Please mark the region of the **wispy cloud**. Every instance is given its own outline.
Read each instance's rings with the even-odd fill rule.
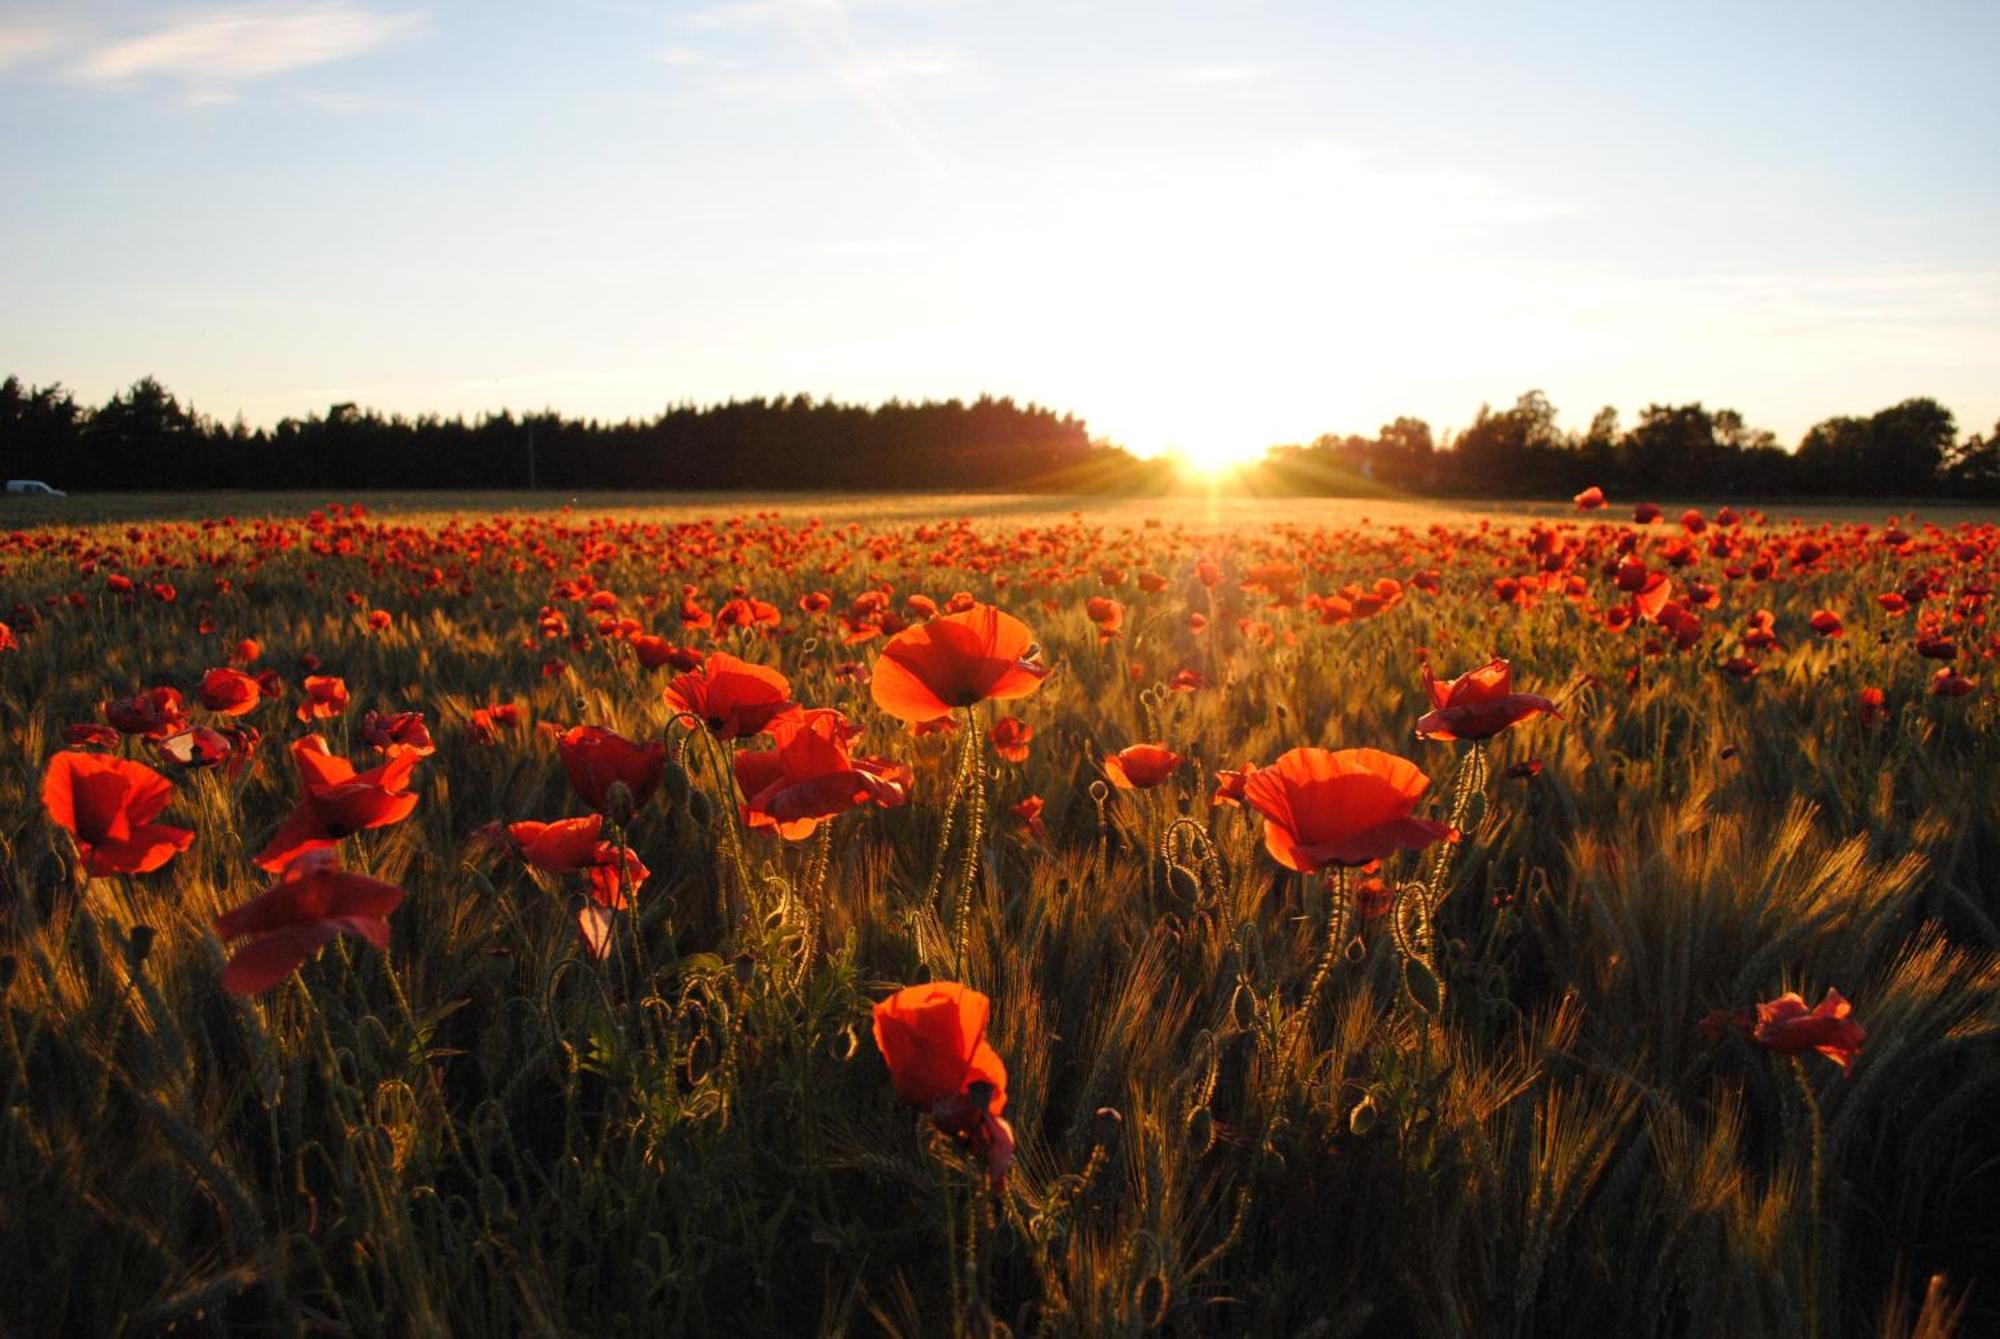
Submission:
[[[1165,75],[1166,82],[1175,84],[1193,86],[1240,85],[1262,82],[1275,73],[1271,67],[1251,64],[1211,64],[1168,70]]]
[[[59,33],[50,26],[24,25],[0,27],[0,72],[56,48],[60,39]]]
[[[203,100],[226,94],[228,86],[363,55],[417,31],[423,20],[418,11],[384,12],[333,0],[327,3],[270,4],[187,13],[144,32],[100,42],[86,49],[69,67],[70,77],[87,83],[116,84],[148,78],[175,79],[191,86]]]

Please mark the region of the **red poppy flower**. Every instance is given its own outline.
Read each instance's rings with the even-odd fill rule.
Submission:
[[[1134,744],[1104,758],[1103,767],[1106,777],[1119,789],[1150,789],[1164,783],[1183,762],[1182,756],[1158,744]]]
[[[904,804],[911,777],[908,766],[888,759],[850,756],[847,745],[861,730],[835,709],[817,708],[776,720],[771,727],[774,749],[737,753],[732,761],[736,781],[745,800],[744,811],[749,826],[771,828],[787,839],[798,840],[811,835],[818,822],[865,803],[894,808]]]
[[[215,933],[225,941],[250,935],[252,941],[236,951],[223,970],[222,984],[227,992],[241,997],[271,989],[338,935],[345,934],[364,940],[379,950],[386,949],[390,937],[386,918],[402,901],[406,893],[392,884],[336,868],[330,851],[302,856],[287,867],[281,881],[258,897],[215,918]]]
[[[238,642],[230,657],[233,664],[252,664],[262,657],[263,652],[261,643],[255,639],[245,638]]]
[[[388,714],[369,711],[364,716],[360,734],[365,742],[385,755],[392,757],[405,752],[424,757],[436,753],[435,745],[421,712],[415,711]]]
[[[1223,769],[1218,772],[1217,784],[1211,798],[1211,807],[1226,805],[1239,808],[1245,797],[1244,788],[1247,781],[1257,770],[1255,764],[1246,762],[1240,769]]]
[[[1025,762],[1029,755],[1029,745],[1034,733],[1033,728],[1016,716],[1009,715],[1000,718],[988,732],[998,758],[1015,764]]]
[[[293,743],[291,751],[304,787],[295,808],[254,860],[261,868],[274,872],[286,869],[300,854],[327,847],[358,831],[391,825],[409,816],[419,800],[409,789],[411,775],[419,760],[415,754],[402,754],[369,771],[358,774],[350,760],[332,755],[322,736],[310,735]]]
[[[1593,485],[1576,494],[1573,500],[1579,510],[1590,511],[1604,508],[1607,504],[1607,499],[1602,489]]]
[[[1038,795],[1030,795],[1010,806],[1009,812],[1038,840],[1047,843],[1048,835],[1042,817],[1045,801]]]
[[[1838,615],[1828,610],[1817,610],[1810,617],[1809,624],[1815,632],[1824,637],[1835,638],[1843,636],[1843,624]]]
[[[1119,602],[1108,597],[1092,596],[1086,602],[1086,614],[1097,627],[1101,641],[1119,636],[1122,627],[1124,610]]]
[[[1931,681],[1931,692],[1938,696],[1959,697],[1969,695],[1977,691],[1977,680],[1946,667],[1939,670]]]
[[[1048,671],[1027,659],[1033,636],[1022,622],[990,605],[975,605],[969,609],[940,616],[895,635],[874,663],[871,693],[876,704],[889,715],[911,723],[931,721],[986,700],[1011,700],[1032,694]]]
[[[342,678],[335,676],[315,676],[307,676],[303,683],[305,695],[296,712],[297,718],[303,722],[340,716],[346,712],[349,704],[348,690]]]
[[[1651,524],[1659,520],[1662,514],[1661,508],[1656,504],[1648,502],[1639,504],[1634,508],[1634,522],[1640,524]]]
[[[1277,862],[1300,872],[1314,873],[1330,864],[1363,865],[1401,850],[1416,850],[1456,835],[1449,825],[1410,816],[1430,784],[1428,778],[1409,761],[1371,748],[1331,751],[1314,747],[1292,748],[1269,767],[1260,768],[1244,782],[1244,801],[1264,816],[1266,847]]]
[[[602,814],[593,814],[584,817],[564,819],[553,822],[523,821],[507,824],[504,831],[508,843],[518,857],[528,864],[551,873],[572,874],[581,872],[594,864],[604,821]]]
[[[674,711],[688,713],[702,720],[711,733],[721,739],[747,738],[765,732],[777,718],[799,710],[791,699],[789,680],[778,671],[718,651],[708,656],[698,670],[675,677],[665,691],[665,701]]]
[[[1498,659],[1449,681],[1438,681],[1427,662],[1422,667],[1423,682],[1433,710],[1418,721],[1416,733],[1422,738],[1449,740],[1484,740],[1537,713],[1562,718],[1552,702],[1542,696],[1512,692],[1511,665],[1504,659]]]
[[[1887,719],[1888,714],[1885,704],[1885,694],[1880,687],[1864,687],[1857,696],[1856,715],[1858,723],[1865,729],[1879,728]]]
[[[1814,1050],[1839,1064],[1848,1073],[1867,1035],[1865,1027],[1850,1018],[1851,1004],[1836,990],[1829,988],[1820,1004],[1808,1011],[1802,996],[1791,991],[1771,1002],[1758,1004],[1754,1040],[1777,1054],[1795,1055]]]
[[[648,669],[656,669],[665,664],[678,672],[692,671],[702,664],[705,655],[699,650],[676,646],[663,637],[642,634],[631,638],[631,645],[641,665]]]
[[[156,870],[192,844],[193,832],[152,822],[173,796],[170,782],[143,764],[101,754],[67,750],[52,755],[44,776],[42,800],[51,818],[74,837],[87,871],[93,876],[146,873]]]
[[[873,1006],[873,1036],[890,1072],[893,1087],[901,1100],[927,1112],[935,1124],[986,1158],[993,1183],[998,1187],[1011,1164],[1014,1142],[1012,1130],[1000,1116],[1007,1102],[1005,1065],[985,1037],[991,1002],[985,995],[956,983],[939,982],[905,988]]]
[[[262,696],[258,680],[240,670],[218,667],[207,671],[197,689],[197,698],[206,709],[227,716],[241,715],[255,709]]]
[[[188,719],[180,692],[174,688],[162,686],[142,691],[131,696],[108,703],[102,708],[106,719],[119,733],[156,739],[178,732],[187,726]]]
[[[665,745],[655,740],[642,744],[628,740],[603,726],[575,726],[557,738],[558,752],[574,791],[588,806],[602,813],[610,813],[611,786],[622,783],[629,794],[631,812],[643,806],[662,781],[666,759]]]

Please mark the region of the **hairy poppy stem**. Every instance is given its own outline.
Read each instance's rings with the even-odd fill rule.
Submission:
[[[979,870],[980,847],[983,840],[984,815],[983,737],[979,729],[976,708],[966,708],[963,794],[968,811],[965,827],[965,850],[955,905],[955,962],[958,978],[966,980],[969,963],[973,893]]]
[[[1806,1311],[1806,1333],[1809,1339],[1817,1339],[1821,1332],[1820,1321],[1821,1279],[1823,1275],[1824,1231],[1823,1196],[1824,1174],[1824,1121],[1817,1097],[1801,1057],[1794,1055],[1790,1059],[1795,1079],[1803,1100],[1809,1123],[1810,1139],[1810,1155],[1808,1203],[1810,1217],[1808,1254],[1805,1271]]]

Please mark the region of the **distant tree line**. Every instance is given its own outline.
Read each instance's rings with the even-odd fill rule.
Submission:
[[[1954,414],[1932,398],[1911,398],[1868,417],[1836,417],[1813,426],[1793,451],[1784,450],[1768,430],[1750,428],[1735,409],[1708,410],[1701,403],[1648,406],[1630,428],[1621,428],[1616,409],[1601,409],[1583,433],[1565,432],[1556,423],[1556,411],[1541,391],[1529,391],[1503,412],[1482,406],[1472,425],[1441,443],[1422,419],[1399,418],[1371,437],[1325,435],[1306,445],[1273,448],[1271,464],[1288,476],[1306,480],[1328,470],[1356,473],[1405,491],[1450,495],[1561,496],[1596,483],[1617,495],[1835,495],[2000,497],[2000,423],[1986,436],[1959,437]]]
[[[882,490],[925,489],[1082,491],[1166,486],[1171,469],[1091,438],[1084,420],[1006,398],[851,405],[804,396],[670,407],[653,419],[612,422],[502,412],[478,418],[386,415],[348,404],[255,430],[198,414],[150,377],[94,407],[80,405],[63,386],[30,387],[11,375],[0,383],[0,473],[82,490],[295,489],[407,489]],[[2000,497],[2000,429],[1960,438],[1953,414],[1932,398],[1910,399],[1865,418],[1839,416],[1813,426],[1792,452],[1733,410],[1691,405],[1649,405],[1629,428],[1607,407],[1580,433],[1562,430],[1545,394],[1530,390],[1504,411],[1482,406],[1471,425],[1440,442],[1423,419],[1400,417],[1370,437],[1323,435],[1309,444],[1274,447],[1263,466],[1268,480],[1297,491],[1348,492],[1357,475],[1403,492],[1452,496],[1560,496],[1596,483],[1618,495],[1811,495]]]
[[[734,401],[710,407],[675,406],[648,420],[605,423],[546,413],[517,417],[505,411],[476,419],[388,416],[340,403],[320,415],[284,419],[268,430],[223,423],[196,413],[150,377],[93,410],[60,386],[29,388],[12,375],[0,384],[0,467],[8,478],[38,478],[60,488],[92,490],[277,489],[748,489],[1021,489],[1075,487],[1091,474],[1131,466],[1131,456],[1092,441],[1082,420],[1004,398],[856,406],[804,397]]]

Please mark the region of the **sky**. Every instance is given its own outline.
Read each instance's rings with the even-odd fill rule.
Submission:
[[[1650,402],[1734,407],[1789,445],[1818,420],[1932,394],[1978,431],[2000,417],[2000,3],[1370,4],[1055,0],[570,0],[557,4],[313,0],[195,5],[0,0],[0,373],[67,385],[92,404],[150,373],[206,415],[263,424],[346,400],[401,413],[544,409],[617,420],[680,402],[795,393],[860,401],[1002,394],[1075,413],[1108,440],[1212,460],[1415,415],[1446,431],[1538,387],[1576,428],[1607,404],[1630,420]]]

